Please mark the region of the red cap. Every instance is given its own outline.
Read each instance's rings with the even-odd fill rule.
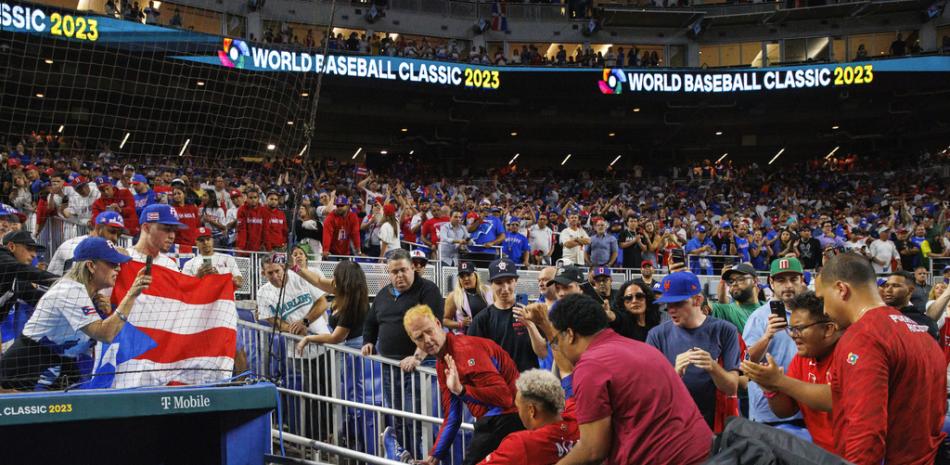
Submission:
[[[212,237],[212,233],[210,229],[205,227],[200,227],[198,228],[197,229],[197,233],[196,238],[208,237]]]
[[[25,168],[27,171],[32,170],[37,170],[38,172],[38,168],[35,165],[31,164],[30,164],[25,167]]]
[[[651,260],[643,260],[641,263],[641,268],[648,266],[653,267],[655,266]]]
[[[396,211],[396,207],[392,204],[388,204],[388,203],[383,206],[383,211],[384,215],[389,216],[393,216]]]
[[[469,212],[466,218],[477,219],[479,218],[478,214],[474,212]]]
[[[55,173],[55,169],[53,168],[49,168],[45,170],[45,174],[49,175],[47,176],[51,176]]]
[[[9,158],[8,161],[8,167],[15,167],[20,165],[21,163],[19,159],[15,158]]]
[[[83,176],[77,176],[77,177],[73,179],[72,184],[71,182],[72,187],[77,188],[85,184],[89,184],[89,179]]]
[[[238,197],[242,195],[242,192],[239,190],[232,190],[230,193],[230,197],[233,198]]]

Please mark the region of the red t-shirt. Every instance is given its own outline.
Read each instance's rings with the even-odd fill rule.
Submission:
[[[191,246],[195,245],[197,236],[197,229],[200,225],[199,211],[195,205],[187,204],[181,205],[172,205],[177,214],[179,221],[187,226],[187,228],[177,230],[175,241],[176,244]]]
[[[579,439],[579,428],[572,412],[566,408],[562,416],[562,421],[553,423],[534,430],[521,431],[509,434],[501,443],[496,450],[485,457],[478,465],[554,465],[572,449]],[[569,400],[569,405],[574,404]]]
[[[609,465],[643,464],[660,465],[666,464],[685,465],[702,463],[708,456],[713,435],[686,387],[664,355],[652,346],[619,335],[606,328],[594,338],[576,365],[573,376],[573,386],[577,420],[579,424],[591,423],[611,415],[613,434],[611,449],[605,463]]]
[[[831,384],[831,368],[834,358],[833,352],[821,360],[797,355],[792,359],[786,374],[792,378],[813,384]],[[807,428],[812,437],[814,443],[831,452],[835,452],[833,437],[831,413],[812,409],[803,403],[798,404]]]
[[[421,231],[423,237],[427,238],[434,247],[438,246],[439,240],[438,232],[442,224],[450,221],[450,217],[435,217],[424,222]]]
[[[946,375],[947,365],[941,350],[923,325],[919,325],[890,306],[868,310],[862,318],[848,328],[837,344],[832,365],[833,432],[837,453],[845,459],[858,465],[900,464],[913,465],[933,464],[939,445],[945,435],[942,431],[946,410]]]

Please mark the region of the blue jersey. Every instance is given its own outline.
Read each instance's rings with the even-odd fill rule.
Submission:
[[[735,237],[736,249],[737,253],[740,257],[740,261],[745,262],[750,262],[751,258],[749,250],[750,244],[749,239],[737,236]]]
[[[519,233],[515,232],[508,232],[502,244],[502,251],[504,255],[519,265],[523,262],[524,254],[530,251],[530,247],[528,239]]]
[[[146,193],[142,194],[135,193],[133,196],[134,197],[136,214],[141,217],[142,210],[147,206],[156,203],[155,194],[153,190],[149,189]]]

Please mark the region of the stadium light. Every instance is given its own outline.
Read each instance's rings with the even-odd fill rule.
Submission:
[[[309,93],[307,92],[303,92],[299,95],[302,97],[309,97]]]
[[[301,150],[298,155],[298,157],[302,157],[306,151],[308,147],[309,144],[305,144]]]
[[[362,150],[362,147],[359,147],[354,154],[351,159],[354,159],[354,161],[361,152]]]
[[[57,132],[61,134],[64,130],[65,126],[63,125],[61,125],[58,129],[58,131]]]
[[[636,113],[640,112],[640,108],[638,107],[634,107],[632,111],[635,113]]]
[[[276,149],[276,145],[272,143],[270,145],[269,143],[266,147],[268,151],[273,151]]]
[[[294,125],[294,122],[292,121],[287,121],[287,125],[292,126]]]
[[[380,153],[382,155],[387,155],[388,153],[388,151],[386,150],[381,150]]]
[[[826,156],[825,158],[826,160],[829,159],[839,150],[840,146],[837,146],[829,152]]]
[[[124,137],[119,146],[119,149],[122,149],[130,137],[131,133],[126,133]]]
[[[724,133],[721,131],[716,131],[715,134],[716,136],[720,136]]]
[[[46,96],[42,93],[37,93],[34,95],[38,98],[43,98]]]
[[[614,132],[610,132],[608,135],[608,137],[615,137],[616,134]]]
[[[198,87],[202,87],[205,86],[205,82],[203,81],[197,81],[197,85]]]
[[[570,158],[571,158],[572,154],[567,154],[567,155],[563,160],[561,164],[561,166],[564,166]]]
[[[768,164],[770,165],[784,152],[785,148],[783,147],[770,161]]]
[[[618,155],[610,164],[609,166],[612,167],[622,156],[623,155]]]
[[[516,153],[510,161],[509,160],[509,165],[513,164],[517,159],[520,155],[520,153]]]
[[[409,155],[413,155],[414,154],[414,150],[410,150]]]
[[[718,163],[720,162],[728,156],[728,152],[726,153],[725,153],[718,159],[717,159],[716,163]]]
[[[46,59],[43,61],[47,64],[51,64],[50,65],[54,63],[55,62],[51,59]]]
[[[190,143],[190,139],[191,138],[187,139],[179,153],[179,157],[182,157]]]
[[[839,127],[838,125],[834,125],[833,127],[832,125],[832,130],[836,130],[840,128]]]
[[[404,133],[408,132],[408,128],[401,128],[401,130],[400,131]]]

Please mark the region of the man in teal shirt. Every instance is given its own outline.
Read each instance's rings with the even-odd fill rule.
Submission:
[[[748,318],[760,305],[758,297],[758,284],[754,268],[747,263],[741,263],[733,267],[724,269],[719,286],[718,296],[720,301],[712,303],[713,317],[732,322],[740,333],[744,330]],[[728,295],[732,297],[731,303],[726,293],[728,285]]]

